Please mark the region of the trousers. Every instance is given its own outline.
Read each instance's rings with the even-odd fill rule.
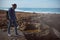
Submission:
[[[8,34],[10,34],[10,28],[13,23],[15,30],[15,34],[19,34],[17,32],[17,25],[18,27],[16,20],[9,20],[8,23]]]

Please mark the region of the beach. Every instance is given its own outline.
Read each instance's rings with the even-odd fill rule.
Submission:
[[[60,40],[60,34],[59,33],[60,33],[60,14],[56,14],[57,13],[53,14],[53,13],[35,13],[35,12],[31,13],[30,12],[18,12],[18,11],[16,11],[17,22],[19,24],[20,27],[24,22],[28,22],[35,26],[34,27],[40,28],[39,30],[42,30],[43,32],[42,33],[40,32],[39,36],[40,35],[39,37],[36,37],[36,39],[33,39],[33,40],[37,40],[37,39],[40,40],[41,39],[41,40]],[[0,29],[4,29],[4,30],[7,30],[7,18],[6,18],[6,13],[7,11],[6,10],[0,10]],[[0,35],[2,34],[3,35],[2,37],[0,36],[0,39],[3,39],[7,35],[7,31],[3,32],[0,31]],[[30,30],[28,28],[25,28],[25,30]],[[29,35],[25,36],[27,40],[28,39],[29,40],[27,37]],[[32,27],[30,27],[32,29],[33,26]],[[6,38],[6,40],[9,40]],[[46,33],[45,31],[47,31]],[[24,32],[24,29],[23,29]],[[56,29],[54,30],[54,29]],[[56,32],[58,32],[56,33]],[[42,35],[44,35],[42,36]],[[34,38],[34,36],[33,37]],[[39,39],[39,38],[41,38]],[[39,25],[38,25],[39,24]],[[41,27],[41,28],[40,27]],[[44,33],[43,33],[44,32]],[[5,34],[4,33],[5,33]],[[28,33],[27,33],[28,34]],[[3,34],[4,34],[4,35]],[[6,35],[5,35],[6,34]],[[4,35],[5,35],[5,36]],[[59,35],[59,36],[58,35]],[[19,39],[19,38],[18,39]],[[32,39],[31,40],[32,40]]]

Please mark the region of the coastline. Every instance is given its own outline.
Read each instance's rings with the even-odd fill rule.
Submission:
[[[29,11],[25,11],[17,9],[14,11],[18,12],[22,12],[31,13],[37,13],[40,14],[38,13],[43,14],[60,14],[60,12],[39,12]],[[4,11],[8,11],[8,9],[3,9]],[[1,8],[1,10],[2,10],[2,9]]]
[[[59,22],[60,21],[60,14],[50,14],[48,13],[48,14],[44,14],[44,13],[36,13],[34,12],[34,13],[30,13],[30,12],[16,12],[16,17],[17,17],[18,24],[21,25],[21,23],[20,22],[22,22],[22,21],[24,22],[23,20],[20,19],[25,19],[26,17],[27,21],[30,21],[30,16],[33,20],[31,23],[39,23],[39,24],[43,24],[44,25],[44,27],[47,25],[49,28],[48,30],[50,30],[50,34],[49,34],[45,37],[47,39],[48,38],[49,39],[49,38],[51,39],[51,36],[52,38],[58,38],[55,33],[53,32],[53,30],[51,30],[52,27],[55,28],[58,32],[60,32],[60,22]],[[7,29],[7,18],[6,18],[6,10],[0,10],[0,28],[3,27],[5,29],[5,26],[6,26]],[[4,27],[3,25],[5,25]],[[34,20],[36,20],[34,21]],[[2,24],[3,24],[3,25]]]
[[[60,14],[52,14],[48,13],[48,14],[41,13],[37,13],[33,12],[35,13],[25,12],[16,12],[16,16],[18,21],[21,17],[29,18],[27,17],[35,17],[33,16],[38,17],[40,17],[42,21],[45,21],[51,24],[52,23],[53,23],[54,27],[56,22],[57,22],[56,26],[58,26],[59,25],[60,27],[59,22],[60,18]],[[0,10],[0,19],[6,20],[6,10]],[[54,22],[55,22],[55,23],[54,24]]]
[[[18,20],[20,17],[24,17],[35,16],[48,17],[46,16],[51,17],[49,16],[55,17],[59,17],[60,15],[60,14],[54,13],[50,13],[46,12],[48,13],[44,12],[46,13],[43,12],[39,13],[41,12],[36,13],[38,12],[28,12],[18,11],[17,9],[16,14]],[[7,10],[0,10],[0,15],[2,16],[5,15],[4,19],[5,18],[6,20],[6,12],[9,10],[5,9]],[[2,14],[3,14],[4,15],[2,15]]]

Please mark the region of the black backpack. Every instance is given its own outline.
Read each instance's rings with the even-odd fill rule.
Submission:
[[[9,20],[8,10],[6,13],[6,18]]]

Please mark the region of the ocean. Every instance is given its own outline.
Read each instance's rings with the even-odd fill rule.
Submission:
[[[60,8],[17,8],[16,11],[27,12],[33,12],[42,13],[40,12],[45,13],[60,13]],[[8,10],[10,8],[1,8],[0,6],[0,10]]]

